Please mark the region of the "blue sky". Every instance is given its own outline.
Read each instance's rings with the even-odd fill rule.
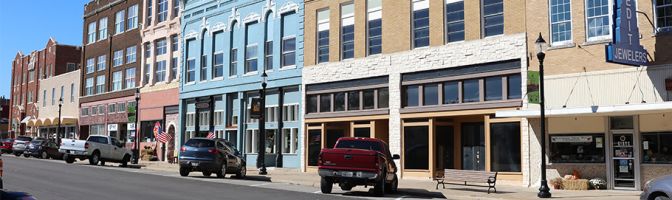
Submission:
[[[9,94],[11,78],[11,63],[17,52],[21,51],[25,54],[29,53],[34,50],[43,49],[50,36],[52,37],[60,44],[81,45],[82,40],[83,6],[90,0],[0,0],[0,96],[5,96],[9,99]]]

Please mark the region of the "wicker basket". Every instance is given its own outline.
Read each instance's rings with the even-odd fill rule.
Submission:
[[[590,182],[586,179],[578,179],[576,180],[563,180],[563,189],[568,190],[587,190],[590,188],[589,183]]]

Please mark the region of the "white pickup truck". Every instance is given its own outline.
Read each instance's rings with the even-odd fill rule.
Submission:
[[[125,148],[123,143],[112,137],[106,136],[89,136],[87,140],[62,139],[62,143],[58,151],[64,154],[64,160],[68,163],[73,163],[77,158],[81,160],[89,159],[89,164],[94,165],[100,164],[103,165],[107,162],[114,162],[121,163],[121,167],[125,167],[130,160],[132,153],[130,149]]]

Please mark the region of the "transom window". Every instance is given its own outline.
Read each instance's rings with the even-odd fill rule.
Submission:
[[[413,20],[412,24],[413,30],[413,47],[415,48],[429,46],[429,2],[428,0],[413,0]]]
[[[551,0],[549,5],[550,7],[551,36],[552,44],[559,44],[570,43],[572,38],[571,9],[571,0]]]
[[[610,0],[586,0],[586,10],[585,8],[587,25],[586,27],[587,31],[588,41],[602,40],[610,38],[611,31],[610,6]]]

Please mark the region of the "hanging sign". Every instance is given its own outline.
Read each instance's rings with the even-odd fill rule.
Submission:
[[[261,103],[261,99],[259,98],[252,98],[251,101],[251,106],[250,117],[253,119],[260,119],[262,115]]]
[[[608,62],[637,66],[644,66],[648,64],[648,54],[647,52],[640,43],[640,37],[636,9],[636,0],[616,0],[613,19],[614,22],[612,26],[613,36],[613,42],[606,46],[606,57]]]
[[[539,104],[540,102],[540,96],[539,91],[540,79],[539,75],[540,75],[538,71],[528,71],[527,86],[527,92],[528,102],[530,103]]]

